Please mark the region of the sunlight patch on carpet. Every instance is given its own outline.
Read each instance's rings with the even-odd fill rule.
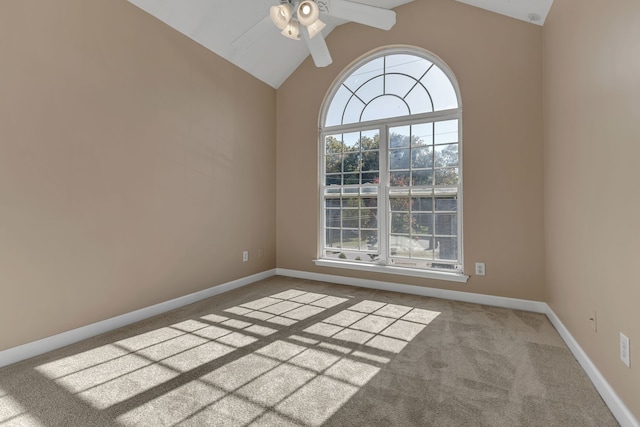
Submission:
[[[136,403],[117,415],[116,420],[124,425],[173,426],[179,424],[253,426],[267,425],[312,427],[322,425],[364,386],[440,313],[412,307],[363,299],[340,310],[340,306],[351,299],[291,289],[131,337],[88,351],[40,365],[35,369],[95,408],[105,410],[127,401]],[[1,416],[8,420],[25,414],[7,396],[0,394],[0,404],[5,403]],[[289,330],[299,322],[307,322],[293,330]]]

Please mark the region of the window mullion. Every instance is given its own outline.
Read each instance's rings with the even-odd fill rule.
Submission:
[[[388,152],[388,148],[389,144],[388,139],[388,126],[384,126],[380,128],[379,159],[379,168],[380,174],[378,195],[379,193],[378,208],[378,239],[379,263],[384,265],[388,264],[388,256],[389,252],[388,248],[389,220],[389,190],[388,185],[389,181]]]

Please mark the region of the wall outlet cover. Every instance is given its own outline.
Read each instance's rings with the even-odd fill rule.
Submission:
[[[621,332],[620,335],[620,357],[622,362],[628,367],[630,367],[630,342],[628,337],[626,336]]]

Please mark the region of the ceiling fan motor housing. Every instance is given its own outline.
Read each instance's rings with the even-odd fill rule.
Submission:
[[[270,8],[270,15],[273,22],[281,31],[281,35],[294,40],[298,40],[302,37],[305,41],[313,58],[315,64],[319,67],[324,67],[331,64],[332,60],[325,41],[321,34],[322,29],[327,25],[319,19],[320,12],[333,16],[338,19],[354,22],[386,30],[392,29],[396,21],[396,15],[394,11],[347,0],[280,0],[280,4]],[[331,10],[328,9],[331,2]]]

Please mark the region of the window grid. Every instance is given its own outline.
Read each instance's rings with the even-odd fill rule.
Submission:
[[[340,255],[341,251],[361,252],[357,260],[370,260],[376,258],[376,250],[371,248],[378,233],[377,228],[377,213],[378,209],[377,194],[379,179],[380,135],[377,129],[353,132],[335,133],[324,137],[325,155],[325,185],[329,187],[334,186],[341,186],[343,190],[338,193],[327,193],[325,199],[325,255]]]
[[[460,151],[461,111],[453,84],[435,61],[414,55],[391,53],[368,61],[346,76],[334,91],[323,117],[327,131],[323,135],[321,182],[322,213],[321,258],[396,266],[462,271],[461,234],[461,186]],[[434,98],[426,81],[442,83],[442,75],[446,81],[445,88],[438,87],[433,91],[441,98]],[[406,112],[391,111],[399,105],[389,102],[392,98],[402,100]],[[421,100],[427,107],[419,105],[415,95],[419,88]],[[363,143],[373,135],[377,138],[377,144]],[[339,122],[335,122],[337,108],[341,109]],[[379,100],[384,101],[386,108],[374,104]],[[408,63],[414,68],[403,72]],[[369,127],[360,131],[359,126]]]

